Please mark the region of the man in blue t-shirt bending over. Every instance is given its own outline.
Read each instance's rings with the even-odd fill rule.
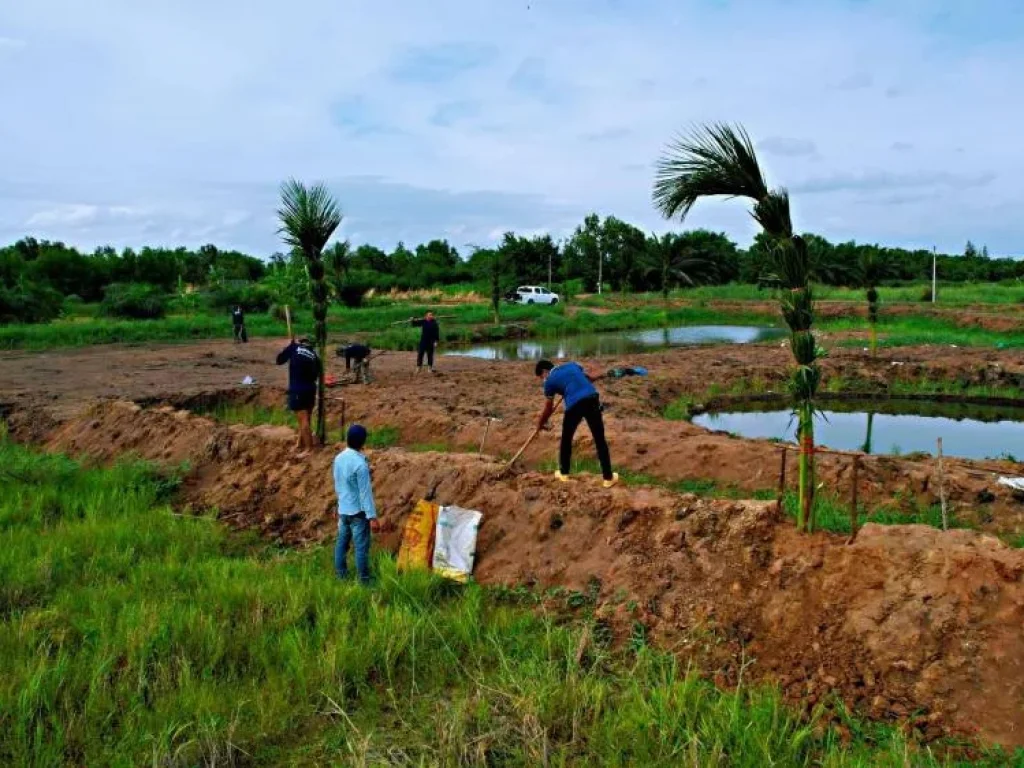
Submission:
[[[600,402],[598,393],[592,382],[600,376],[590,376],[577,362],[566,362],[556,367],[549,360],[541,360],[536,365],[535,374],[543,380],[543,387],[546,403],[538,421],[538,430],[545,428],[554,408],[554,395],[562,395],[565,406],[559,456],[559,468],[555,474],[556,480],[567,481],[570,470],[572,443],[575,432],[581,421],[585,420],[591,432],[602,471],[604,488],[611,488],[619,479],[618,473],[613,473],[605,434]]]

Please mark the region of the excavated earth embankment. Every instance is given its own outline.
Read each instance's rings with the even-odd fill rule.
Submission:
[[[380,541],[396,548],[403,519],[417,499],[434,490],[439,501],[479,509],[484,515],[478,546],[476,576],[482,583],[558,586],[583,590],[598,585],[598,611],[613,623],[641,621],[664,647],[692,658],[724,683],[750,679],[778,681],[788,699],[809,707],[834,695],[870,716],[908,721],[929,739],[948,733],[977,734],[985,741],[1024,746],[1024,553],[983,534],[967,531],[942,532],[923,526],[866,526],[852,545],[833,535],[797,536],[790,524],[779,520],[771,502],[708,500],[652,488],[620,487],[605,491],[590,477],[561,484],[529,471],[503,477],[500,464],[481,456],[409,452],[395,449],[370,453],[377,498],[390,530]],[[128,453],[168,464],[190,463],[183,500],[198,509],[216,508],[222,519],[293,544],[330,539],[336,526],[330,472],[333,450],[319,451],[301,463],[291,458],[294,435],[289,428],[226,426],[172,407],[144,408],[129,402],[101,402],[62,424],[49,438],[49,447],[106,461]]]

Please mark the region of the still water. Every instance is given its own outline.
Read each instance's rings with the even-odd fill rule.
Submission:
[[[514,340],[472,345],[447,351],[446,355],[475,357],[490,360],[519,360],[560,359],[605,355],[613,356],[695,344],[740,344],[770,340],[783,337],[784,331],[776,328],[741,326],[686,326],[638,331],[626,331],[576,335],[553,339]]]
[[[1024,460],[1024,408],[931,403],[916,401],[885,401],[872,410],[852,410],[865,408],[865,403],[828,404],[825,411],[815,418],[815,439],[819,445],[837,450],[857,450],[880,454],[937,453],[937,438],[942,437],[944,455],[975,459],[1014,457],[1017,461]],[[747,438],[783,439],[795,443],[796,421],[791,412],[772,406],[771,410],[734,410],[727,412],[701,414],[693,418],[693,423],[708,429],[725,431]]]

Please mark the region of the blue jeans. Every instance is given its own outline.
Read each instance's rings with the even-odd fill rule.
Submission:
[[[339,515],[339,528],[334,557],[335,570],[339,578],[347,578],[348,572],[346,561],[350,544],[354,542],[354,554],[356,570],[360,581],[365,584],[370,583],[370,575],[369,558],[371,539],[370,523],[364,512],[351,515]]]

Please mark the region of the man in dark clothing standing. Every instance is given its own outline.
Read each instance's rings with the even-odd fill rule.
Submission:
[[[244,323],[244,316],[242,308],[236,305],[232,311],[232,319],[235,344],[240,342],[247,343],[247,335]]]
[[[342,345],[337,348],[337,355],[345,357],[346,371],[350,371],[352,361],[356,363],[355,372],[355,379],[357,383],[361,382],[370,383],[370,378],[369,361],[371,350],[367,345],[356,343]]]
[[[289,363],[288,409],[295,413],[299,424],[299,450],[303,453],[312,449],[314,444],[310,424],[312,411],[316,401],[317,386],[322,364],[309,338],[303,337],[297,343],[293,338],[286,348],[277,356],[276,361],[278,365]]]
[[[601,377],[587,372],[577,362],[566,362],[556,367],[549,360],[541,360],[536,364],[535,375],[543,380],[543,391],[547,399],[539,419],[537,429],[545,429],[553,411],[555,394],[564,398],[565,412],[562,429],[559,458],[559,468],[555,474],[556,479],[565,482],[570,472],[572,443],[575,432],[581,421],[585,420],[591,432],[602,471],[604,488],[611,488],[620,477],[612,471],[609,451],[605,435],[599,395],[592,382]]]
[[[417,360],[417,373],[422,369],[423,360],[426,355],[429,370],[434,373],[434,353],[440,338],[439,326],[433,312],[428,311],[423,319],[410,318],[412,325],[421,328],[421,335],[418,347]]]

